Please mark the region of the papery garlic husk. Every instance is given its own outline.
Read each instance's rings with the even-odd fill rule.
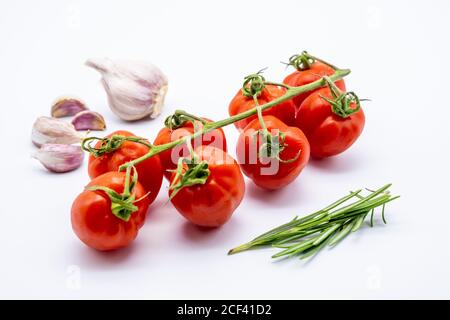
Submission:
[[[35,122],[33,126],[31,138],[33,143],[38,146],[49,143],[56,144],[69,144],[80,143],[84,136],[76,131],[73,125],[60,119],[48,117],[43,116],[38,118]]]
[[[76,98],[70,97],[61,97],[56,100],[52,106],[51,111],[51,116],[57,118],[73,116],[80,112],[88,109],[85,104],[85,103],[80,100]]]
[[[168,82],[167,78],[160,69],[151,64],[137,61],[113,61],[107,58],[99,59],[89,59],[85,64],[96,69],[102,74],[102,83],[107,93],[109,105],[112,111],[121,118],[129,121],[138,120],[147,117],[156,118],[161,112],[168,87]]]
[[[75,115],[75,116],[71,122],[73,126],[74,126],[76,130],[105,130],[106,126],[105,120],[104,120],[103,116],[98,113],[93,111],[87,110],[88,111],[83,111]]]
[[[52,172],[61,173],[71,171],[76,169],[83,163],[84,153],[81,147],[77,145],[57,144],[43,144],[39,150],[32,155],[34,158],[39,160],[45,168]]]

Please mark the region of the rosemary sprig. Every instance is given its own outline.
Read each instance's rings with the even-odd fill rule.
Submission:
[[[227,254],[233,254],[259,247],[273,246],[282,249],[271,258],[292,257],[296,256],[304,259],[312,256],[326,246],[333,246],[337,244],[352,232],[355,232],[359,230],[367,216],[370,216],[370,225],[373,226],[373,218],[375,208],[382,207],[382,221],[386,223],[384,212],[387,203],[399,198],[399,196],[392,196],[388,190],[392,184],[388,184],[374,191],[368,190],[369,193],[366,197],[361,195],[362,190],[355,191],[339,199],[323,209],[301,218],[296,217],[291,221],[266,232],[247,243],[230,250]],[[348,203],[352,200],[356,200],[350,203]]]

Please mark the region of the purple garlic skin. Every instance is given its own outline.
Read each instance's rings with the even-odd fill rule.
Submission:
[[[106,126],[105,120],[104,120],[103,116],[96,112],[88,110],[76,114],[71,123],[75,128],[77,130],[105,130]]]
[[[100,72],[102,76],[102,83],[107,94],[110,108],[116,115],[125,120],[132,121],[141,119],[147,117],[156,118],[161,112],[168,86],[168,82],[167,78],[160,69],[151,64],[135,61],[114,61],[105,57],[104,59],[89,59],[85,64]]]
[[[51,116],[57,118],[73,116],[80,112],[88,109],[84,103],[80,100],[75,98],[65,97],[57,99],[57,101],[52,105],[51,112]]]
[[[43,116],[38,118],[35,122],[33,126],[31,138],[33,143],[38,147],[44,144],[52,143],[53,144],[69,144],[80,143],[84,136],[77,132],[72,124],[64,121],[60,119],[48,117]]]
[[[43,144],[39,150],[32,155],[32,157],[40,161],[43,166],[52,172],[58,173],[62,173],[71,171],[76,169],[83,163],[84,153],[81,147],[76,145],[58,144]]]

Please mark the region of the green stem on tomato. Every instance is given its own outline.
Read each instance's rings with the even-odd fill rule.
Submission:
[[[192,120],[196,120],[204,124],[204,123],[208,122],[206,120],[202,118],[187,112],[183,110],[177,110],[174,112],[178,115],[180,115]]]
[[[300,94],[317,89],[326,85],[326,81],[323,79],[319,79],[311,83],[302,86],[289,88],[284,95],[259,106],[262,112],[263,111],[290,99]],[[259,108],[255,107],[248,110],[225,119],[214,122],[209,122],[205,123],[203,129],[190,135],[190,139],[194,139],[202,135],[214,130],[231,124],[247,118],[257,114]],[[162,145],[153,145],[148,153],[141,157],[133,160],[120,166],[119,170],[124,170],[129,166],[133,166],[155,155],[171,149],[186,142],[185,137]],[[352,72],[348,69],[338,69],[334,74],[328,77],[331,81],[335,81],[341,79]]]
[[[127,141],[139,143],[151,148],[154,146],[144,138],[138,137],[128,137],[121,135],[115,134],[110,137],[99,138],[94,136],[83,139],[81,146],[83,150],[88,152],[95,156],[95,157],[99,157],[103,155],[114,151],[121,147],[124,142]],[[95,141],[100,141],[100,147],[92,146],[92,145]]]
[[[289,90],[289,89],[294,88],[294,87],[287,85],[287,84],[275,82],[265,81],[264,84],[267,85],[282,87]]]
[[[359,111],[361,107],[360,100],[358,96],[353,92],[342,92],[329,77],[325,76],[323,78],[327,83],[329,89],[333,98],[329,100],[327,97],[319,96],[324,100],[330,104],[332,112],[339,116],[343,118],[347,118],[354,113]],[[351,107],[353,103],[356,107]]]
[[[339,70],[339,68],[332,64],[326,61],[315,56],[309,54],[308,52],[304,51],[303,54],[307,57],[313,60],[318,61],[326,65],[327,65],[335,70]]]
[[[199,157],[193,149],[192,142],[189,136],[184,139],[186,142],[187,147],[190,154],[190,159],[183,157],[179,158],[175,177],[172,182],[169,188],[172,191],[170,195],[171,200],[182,188],[192,186],[198,184],[205,184],[208,179],[210,175],[210,171],[208,168],[208,163],[205,161],[200,161]]]
[[[296,54],[292,56],[289,58],[289,62],[285,64],[295,67],[298,71],[300,71],[307,70],[311,68],[311,66],[314,62],[318,61],[330,67],[335,70],[339,70],[339,68],[330,63],[315,56],[311,55],[306,51],[304,51],[300,54]]]
[[[140,201],[148,195],[147,194],[137,200],[135,198],[135,194],[133,190],[137,182],[138,174],[136,168],[132,166],[126,167],[126,173],[123,192],[119,193],[112,189],[108,187],[104,186],[88,186],[85,190],[96,191],[103,191],[109,198],[111,202],[111,211],[113,215],[120,219],[125,221],[129,221],[130,217],[134,212],[138,211],[138,207],[134,203]],[[130,175],[133,169],[133,176]]]
[[[317,89],[326,85],[325,79],[319,79],[313,82],[302,86],[290,88],[284,95],[280,97],[270,101],[260,106],[262,111],[263,111],[290,99],[300,94]],[[209,131],[225,126],[244,119],[254,115],[258,112],[256,107],[251,109],[228,118],[218,121],[206,124],[204,129],[211,129],[207,131]],[[346,69],[341,70],[337,70],[333,75],[329,77],[332,81],[335,81],[341,79],[350,73],[350,70]]]
[[[188,121],[192,122],[195,128],[196,122],[194,121],[198,121],[204,124],[207,122],[205,119],[189,113],[183,110],[176,110],[173,115],[170,116],[165,119],[165,126],[170,129],[172,130],[178,128],[182,126]]]
[[[262,129],[265,132],[263,133],[268,133],[267,128],[267,127],[263,118],[261,107],[259,104],[256,94],[255,96],[254,94],[253,99],[255,103],[255,107],[257,111],[257,116]]]
[[[126,174],[124,188],[123,192],[123,196],[127,197],[128,196],[130,195],[130,190],[131,174],[131,170],[132,166],[128,166],[126,169]]]
[[[342,93],[342,91],[338,88],[334,82],[330,80],[326,75],[325,77],[324,75],[323,80],[324,78],[327,83],[328,88],[329,86],[330,91],[335,99],[339,97]]]

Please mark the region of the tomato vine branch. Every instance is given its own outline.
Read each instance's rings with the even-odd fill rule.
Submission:
[[[264,104],[260,105],[261,111],[263,111],[290,99],[302,93],[314,90],[327,85],[327,81],[324,79],[319,79],[311,83],[297,87],[289,87],[284,95]],[[209,122],[205,123],[202,129],[187,137],[188,139],[193,139],[219,128],[226,126],[254,115],[258,112],[257,107],[253,108],[225,119],[214,122]],[[165,144],[152,146],[150,151],[146,155],[121,165],[119,169],[123,170],[130,166],[134,166],[139,163],[157,154],[173,148],[186,142],[186,137]],[[334,81],[341,79],[348,75],[351,71],[348,69],[338,69],[333,75],[329,76],[329,80]]]

